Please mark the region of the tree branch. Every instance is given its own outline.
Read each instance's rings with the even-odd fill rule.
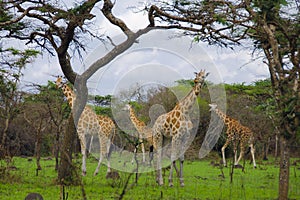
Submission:
[[[113,4],[110,0],[104,0],[104,4],[102,9],[101,10],[105,17],[113,24],[117,26],[128,36],[131,34],[132,34],[132,32],[127,26],[124,21],[116,17],[112,14],[112,9],[114,5]]]

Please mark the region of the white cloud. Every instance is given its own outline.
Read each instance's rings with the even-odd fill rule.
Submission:
[[[33,83],[42,85],[46,85],[48,81],[49,80],[54,81],[54,77],[51,76],[62,75],[59,65],[57,61],[57,58],[44,56],[38,56],[34,61],[34,62],[30,64],[26,67],[24,71],[24,75],[21,80],[21,85],[22,87],[28,84]]]

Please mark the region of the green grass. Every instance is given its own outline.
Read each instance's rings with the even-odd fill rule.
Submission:
[[[259,162],[257,169],[253,169],[251,165],[247,164],[244,172],[240,169],[234,169],[233,183],[230,183],[230,168],[223,168],[225,179],[220,176],[222,173],[220,168],[210,165],[210,160],[203,160],[199,161],[185,161],[184,170],[185,187],[180,187],[178,179],[174,176],[174,187],[170,188],[167,181],[169,172],[167,171],[164,178],[165,182],[165,186],[158,186],[155,181],[155,172],[143,173],[139,176],[138,184],[130,187],[134,183],[135,175],[131,176],[128,186],[129,187],[124,196],[124,199],[276,199],[278,194],[278,181],[279,167],[273,162]],[[8,177],[1,177],[0,184],[0,200],[15,200],[24,199],[27,194],[31,192],[41,193],[45,200],[60,199],[60,187],[55,183],[57,175],[54,169],[54,160],[41,160],[42,169],[36,177],[35,164],[35,160],[29,161],[25,158],[14,158],[13,163],[18,169],[10,171]],[[130,173],[120,172],[120,180],[105,180],[106,166],[102,166],[99,174],[95,178],[92,173],[98,163],[89,158],[87,166],[88,173],[86,177],[83,177],[84,188],[88,199],[113,199],[118,198],[122,191]],[[298,166],[291,166],[289,199],[300,199],[300,163],[298,162]],[[82,199],[81,189],[80,186],[67,186],[64,191],[68,194],[68,200]],[[77,166],[80,168],[79,158]],[[0,166],[4,166],[3,160]]]

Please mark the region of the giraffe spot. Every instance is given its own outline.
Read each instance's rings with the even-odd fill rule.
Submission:
[[[175,123],[175,127],[177,130],[180,126],[180,122],[178,120],[176,124]]]
[[[174,118],[175,114],[175,112],[173,112],[169,115],[173,118]]]
[[[173,123],[171,124],[175,124],[177,120],[175,119],[177,118],[173,118],[171,122]]]
[[[164,132],[165,130],[165,132],[169,129],[169,125],[167,124],[165,124]]]
[[[172,134],[173,136],[177,134],[177,130],[176,127],[173,127],[172,130]]]
[[[167,117],[166,122],[169,123],[170,123],[170,117]]]
[[[178,119],[180,115],[180,112],[178,110],[175,114],[175,115]]]

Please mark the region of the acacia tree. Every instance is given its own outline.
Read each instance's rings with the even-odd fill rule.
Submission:
[[[277,103],[276,107],[280,123],[279,125],[281,149],[281,153],[279,183],[279,199],[287,199],[288,195],[289,159],[289,142],[299,136],[300,130],[300,62],[300,26],[299,1],[295,0],[240,0],[236,1],[218,0],[214,1],[208,0],[199,1],[185,0],[176,0],[166,2],[161,0],[159,4],[145,8],[149,11],[149,19],[153,26],[157,23],[166,23],[177,26],[184,31],[183,35],[190,35],[194,37],[196,41],[202,41],[227,47],[231,47],[236,44],[240,44],[243,40],[247,39],[253,42],[257,50],[262,50],[265,56],[265,62],[269,69],[274,96]]]

